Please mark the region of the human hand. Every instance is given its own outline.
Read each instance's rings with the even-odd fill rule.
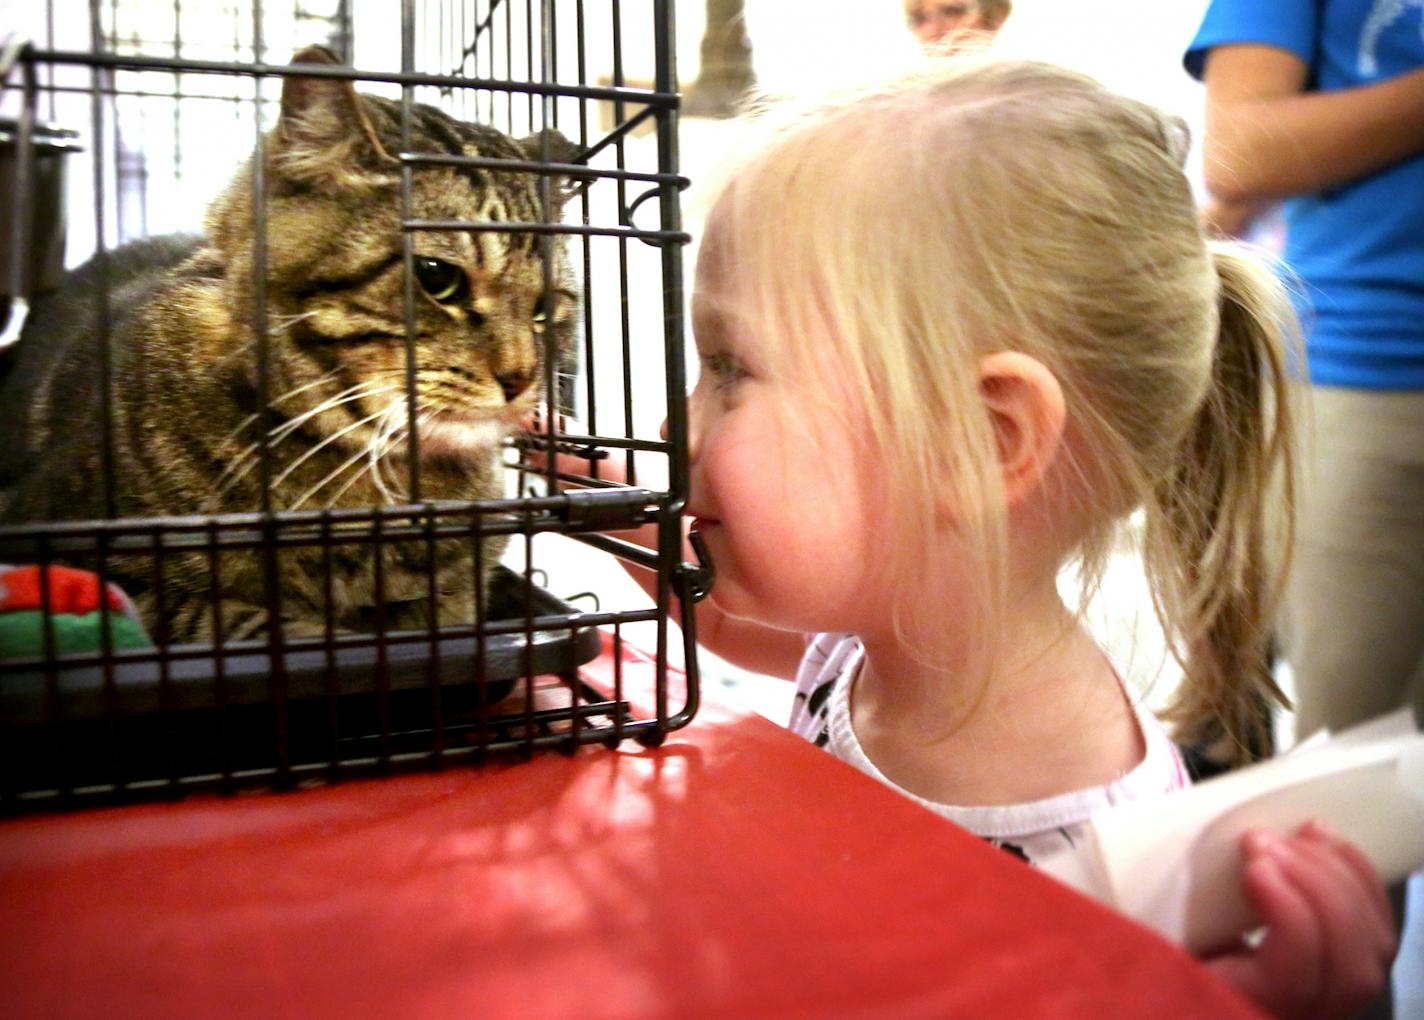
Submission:
[[[608,451],[595,446],[573,443],[568,437],[583,434],[583,426],[562,413],[554,418],[552,459],[549,444],[549,424],[544,404],[533,408],[521,423],[522,433],[519,440],[522,467],[533,474],[547,474],[552,463],[559,488],[583,486],[581,478],[592,478],[607,482],[626,482],[626,477],[618,458],[610,457]]]
[[[1398,946],[1392,910],[1383,884],[1365,855],[1320,822],[1312,820],[1291,837],[1260,829],[1248,832],[1242,840],[1243,888],[1268,931],[1255,949],[1239,948],[1205,960],[1207,967],[1272,1014],[1285,1020],[1345,1020],[1358,1014],[1382,989]]]

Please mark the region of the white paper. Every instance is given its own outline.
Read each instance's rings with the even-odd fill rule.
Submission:
[[[1406,709],[1270,760],[1231,772],[1170,796],[1118,806],[1096,815],[1088,824],[1088,838],[1077,848],[1040,862],[1043,870],[1153,928],[1195,953],[1220,947],[1259,925],[1241,889],[1241,836],[1250,828],[1267,828],[1288,834],[1312,818],[1321,820],[1359,847],[1389,884],[1424,866],[1424,737],[1417,733]]]

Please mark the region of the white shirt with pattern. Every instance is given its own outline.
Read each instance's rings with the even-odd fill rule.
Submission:
[[[1030,802],[988,806],[959,806],[933,802],[903,789],[885,776],[866,755],[853,730],[849,703],[851,682],[864,656],[863,646],[852,634],[820,634],[812,637],[799,667],[789,728],[842,760],[921,805],[989,841],[1033,862],[1067,845],[1079,843],[1084,823],[1096,811],[1129,801],[1164,795],[1191,785],[1181,755],[1160,721],[1128,691],[1147,751],[1140,763],[1106,785],[1081,789]],[[1119,678],[1125,674],[1108,655]]]

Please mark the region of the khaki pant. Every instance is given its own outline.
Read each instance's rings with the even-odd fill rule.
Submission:
[[[1325,725],[1334,731],[1410,702],[1424,718],[1424,391],[1366,391],[1313,386],[1303,427],[1303,452],[1297,538],[1281,630],[1283,653],[1291,666],[1297,687],[1297,737],[1304,737]]]

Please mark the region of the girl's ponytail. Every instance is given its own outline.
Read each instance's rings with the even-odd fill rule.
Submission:
[[[1220,767],[1240,764],[1271,753],[1270,708],[1288,703],[1270,672],[1269,650],[1275,611],[1284,578],[1293,529],[1294,477],[1288,341],[1294,340],[1293,316],[1282,285],[1265,266],[1223,245],[1212,252],[1219,283],[1219,323],[1210,388],[1179,449],[1176,467],[1158,484],[1147,511],[1145,555],[1154,590],[1178,607],[1179,650],[1186,677],[1165,715],[1176,724],[1178,740]]]

